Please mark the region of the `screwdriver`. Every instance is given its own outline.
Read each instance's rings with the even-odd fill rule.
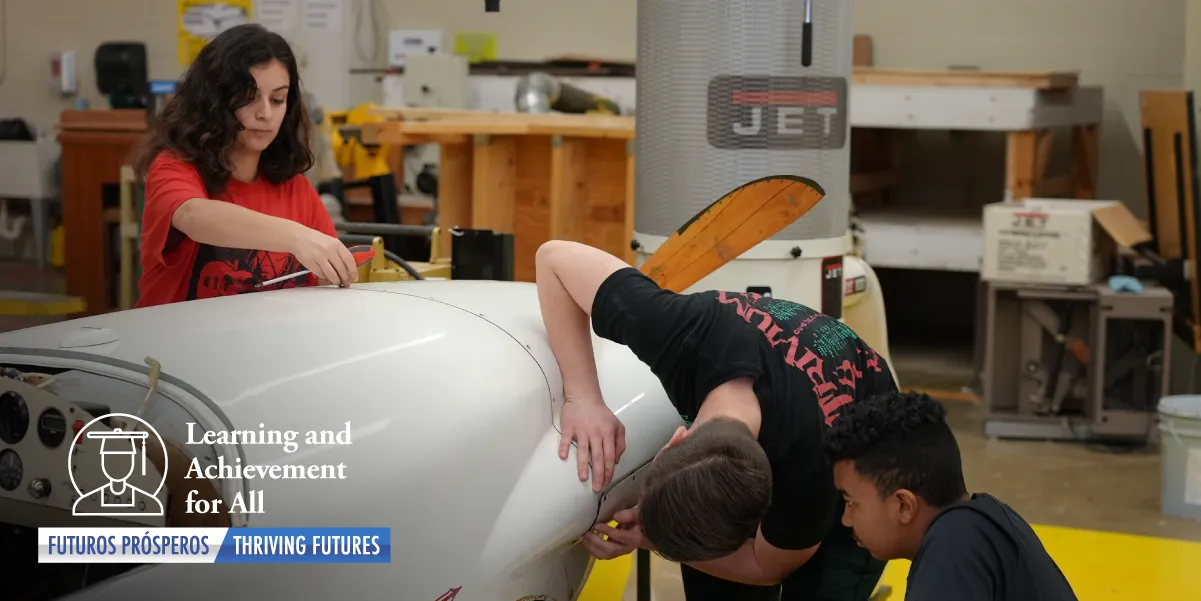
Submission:
[[[361,245],[348,248],[355,260],[356,266],[360,267],[373,259],[374,255],[374,249],[368,245]],[[279,277],[256,284],[254,288],[260,288],[278,283],[284,281],[310,274],[311,270],[306,269],[295,273]]]

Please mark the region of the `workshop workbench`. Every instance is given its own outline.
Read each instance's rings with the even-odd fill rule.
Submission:
[[[1013,200],[1040,195],[1072,195],[1078,198],[1092,198],[1095,193],[1098,149],[1098,128],[1102,118],[1102,90],[1098,87],[1080,87],[1074,74],[1053,72],[1047,73],[958,71],[909,71],[856,69],[851,97],[851,125],[862,128],[921,129],[1004,132],[1007,136],[1005,199]],[[1069,174],[1047,178],[1046,166],[1056,128],[1072,128],[1072,161]]]
[[[534,254],[542,243],[551,239],[567,239],[586,243],[627,259],[632,264],[635,258],[629,242],[633,226],[633,118],[616,116],[539,115],[429,109],[380,109],[390,120],[363,126],[362,139],[367,144],[409,145],[440,144],[438,219],[440,226],[493,230],[514,235],[514,278],[519,281],[534,281]],[[443,247],[443,256],[449,256],[450,248]]]
[[[1103,112],[1103,93],[1100,87],[1079,86],[1075,74],[1010,72],[856,70],[851,97],[851,127],[863,128],[992,132],[1004,134],[1006,147],[1004,188],[998,191],[996,201],[1037,197],[1096,198],[1099,130]],[[982,254],[982,220],[979,206],[922,209],[897,205],[860,210],[859,218],[865,230],[864,257],[876,267],[977,272]],[[1047,168],[1058,130],[1070,132],[1068,173],[1049,174]]]

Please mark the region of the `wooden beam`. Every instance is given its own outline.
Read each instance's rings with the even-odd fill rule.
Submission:
[[[435,135],[444,134],[534,135],[612,138],[622,139],[633,138],[635,131],[635,122],[633,116],[593,115],[582,115],[555,113],[543,114],[457,109],[417,109],[399,108],[393,109],[379,108],[374,111],[390,119],[381,131],[380,141],[384,143],[400,143],[399,136]],[[395,138],[396,142],[387,141]]]
[[[1099,126],[1095,124],[1076,126],[1072,128],[1072,155],[1070,169],[1074,197],[1081,199],[1096,199],[1097,179],[1097,170],[1099,155]]]
[[[472,227],[476,229],[489,229],[497,232],[514,233],[514,221],[516,152],[517,140],[513,137],[478,134],[474,137],[472,191]]]
[[[1074,72],[1038,72],[1016,71],[883,69],[874,67],[854,66],[852,82],[857,85],[947,86],[1052,89],[1070,88],[1078,86],[1078,74]]]
[[[437,207],[437,222],[442,229],[460,228],[469,229],[473,227],[472,223],[473,187],[472,181],[474,158],[474,150],[473,145],[466,143],[445,144],[441,144]],[[441,235],[437,242],[440,246],[437,253],[440,258],[451,258],[452,246],[452,236]]]
[[[588,155],[585,139],[554,136],[551,140],[551,175],[549,205],[549,239],[573,240],[578,241],[583,240],[588,220],[588,209],[586,184]]]
[[[1034,196],[1037,185],[1037,155],[1038,139],[1036,130],[1007,133],[1006,188],[1006,200],[1018,200]]]

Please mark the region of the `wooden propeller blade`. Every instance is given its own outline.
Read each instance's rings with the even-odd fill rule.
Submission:
[[[824,197],[824,190],[814,181],[799,176],[779,175],[755,180],[735,189],[701,211],[667,239],[644,263],[640,270],[666,289],[680,292],[761,242],[768,239],[804,215]]]

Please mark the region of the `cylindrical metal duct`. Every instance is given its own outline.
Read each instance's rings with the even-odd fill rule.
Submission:
[[[644,257],[701,210],[741,185],[766,176],[793,174],[813,179],[825,190],[825,198],[801,219],[694,285],[692,289],[755,290],[809,305],[834,316],[842,316],[842,257],[849,249],[849,82],[852,66],[851,1],[842,0],[638,0],[638,25],[635,214],[634,243]]]
[[[766,175],[795,174],[814,179],[825,189],[826,197],[807,215],[771,239],[781,241],[839,238],[847,233],[849,205],[849,145],[848,100],[852,53],[849,0],[638,0],[638,22],[635,229],[640,236],[667,237],[700,210],[737,187]],[[804,44],[811,44],[812,65],[803,65]],[[813,36],[807,43],[803,38],[806,28]],[[806,27],[808,3],[812,28]]]
[[[516,107],[519,112],[534,113],[546,113],[555,111],[567,113],[576,113],[599,112],[613,114],[621,114],[621,106],[607,98],[567,83],[544,72],[536,72],[523,77],[517,82],[515,98]]]

